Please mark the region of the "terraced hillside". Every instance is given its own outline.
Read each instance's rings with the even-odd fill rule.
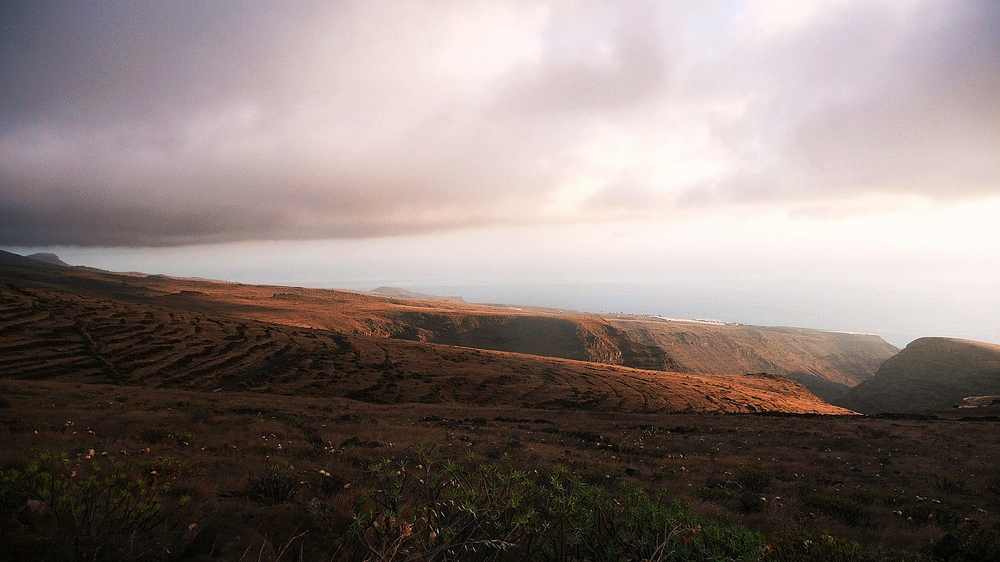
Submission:
[[[845,413],[842,409],[826,404],[792,381],[762,376],[697,375],[639,370],[616,366],[352,335],[215,316],[170,306],[157,306],[6,283],[0,291],[0,377],[105,383],[219,392],[252,391],[294,395],[335,396],[376,403],[459,403],[617,411],[691,411],[746,412],[763,411]]]
[[[371,336],[531,354],[673,372],[730,374],[767,373],[793,377],[827,400],[838,397],[850,387],[871,377],[883,362],[898,350],[877,336],[826,332],[815,330],[697,323],[636,316],[605,316],[539,308],[521,308],[466,303],[453,299],[387,297],[343,291],[230,283],[137,274],[115,274],[81,267],[53,269],[11,254],[0,255],[0,274],[29,287],[61,288],[81,294],[247,320],[330,330],[343,334]]]

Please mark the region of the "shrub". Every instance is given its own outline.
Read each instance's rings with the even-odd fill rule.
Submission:
[[[158,428],[146,428],[140,434],[140,439],[144,442],[150,444],[157,444],[166,440],[170,436],[168,431]]]
[[[588,483],[576,474],[565,469],[546,471],[521,471],[502,463],[483,463],[469,469],[453,463],[435,465],[425,459],[419,462],[382,461],[371,467],[372,492],[362,498],[355,509],[354,523],[347,548],[354,557],[370,557],[380,560],[485,560],[757,560],[763,552],[763,539],[755,532],[698,518],[680,506],[625,483],[606,487]]]
[[[109,461],[96,459],[77,465],[71,463],[67,457],[51,454],[41,454],[25,466],[0,472],[0,506],[4,513],[20,513],[23,533],[4,538],[15,552],[22,549],[34,559],[55,560],[124,560],[156,559],[164,557],[173,542],[162,515],[160,500],[162,490],[128,474],[124,467]]]
[[[772,479],[771,473],[761,467],[742,467],[737,473],[735,479],[743,489],[752,492],[760,493],[767,489]]]
[[[1000,496],[1000,474],[997,474],[990,480],[987,486],[989,491],[994,494]]]
[[[318,482],[317,490],[321,495],[329,497],[342,493],[347,482],[338,476],[325,471],[321,471],[320,478]]]
[[[707,479],[704,487],[698,490],[698,496],[702,499],[723,504],[732,509],[736,509],[748,513],[763,512],[766,507],[766,499],[761,495],[771,483],[771,474],[760,467],[743,467],[731,478],[712,476]]]
[[[192,422],[199,423],[204,423],[208,421],[212,416],[212,411],[206,408],[202,407],[195,407],[190,412],[190,418]]]
[[[870,515],[863,504],[849,497],[823,493],[813,493],[803,496],[803,503],[807,506],[839,520],[848,525],[855,526],[867,523],[870,519]]]
[[[189,432],[172,432],[159,428],[146,428],[140,434],[140,439],[144,442],[150,444],[158,444],[171,441],[178,445],[188,446],[193,442],[194,438],[193,434]]]
[[[716,502],[719,503],[724,503],[734,499],[736,496],[733,491],[725,487],[719,487],[710,482],[704,487],[700,488],[697,492],[698,497],[703,500]]]
[[[262,476],[251,476],[245,491],[246,496],[260,503],[268,505],[275,505],[286,502],[292,499],[299,486],[299,480],[290,472],[275,466],[270,466]]]
[[[934,484],[937,489],[948,494],[958,494],[967,493],[968,489],[963,481],[954,479],[946,475],[936,475],[934,478]]]
[[[764,511],[766,507],[766,500],[757,493],[748,491],[741,494],[739,499],[741,511],[748,513],[756,513]]]
[[[947,533],[934,545],[932,552],[936,559],[952,562],[994,562],[1000,559],[1000,524],[992,527],[983,527],[970,522]]]
[[[770,562],[913,562],[927,560],[921,557],[890,552],[878,548],[864,547],[856,543],[823,534],[818,536],[804,535],[783,536],[768,548],[768,552],[764,559]]]

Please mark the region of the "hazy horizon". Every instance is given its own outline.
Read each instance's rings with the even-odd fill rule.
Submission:
[[[598,311],[622,311],[877,333],[899,346],[919,336],[943,335],[1000,342],[1000,241],[995,224],[1000,201],[1000,2],[915,0],[640,2],[254,2],[241,3],[161,2],[4,2],[0,19],[0,247],[21,251],[55,251],[70,262],[111,269],[223,278],[239,281],[358,288],[389,284],[427,290],[461,288],[467,298]]]

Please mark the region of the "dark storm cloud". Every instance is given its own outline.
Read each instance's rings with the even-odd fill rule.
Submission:
[[[998,10],[996,2],[928,3],[910,11],[891,11],[863,3],[820,14],[792,31],[764,34],[692,9],[664,8],[661,3],[397,3],[387,10],[366,2],[177,2],[5,2],[0,16],[0,245],[165,245],[259,239],[294,239],[394,235],[473,226],[622,217],[680,205],[727,205],[748,201],[831,201],[883,191],[946,197],[982,195],[996,190],[998,133]],[[640,168],[620,170],[594,165],[607,153],[607,138],[626,138],[653,163],[660,159],[664,137],[683,144],[690,131],[708,127],[723,173],[685,194],[665,189]],[[609,187],[575,210],[558,209],[559,196],[581,179]],[[722,114],[715,108],[732,104],[747,110]]]

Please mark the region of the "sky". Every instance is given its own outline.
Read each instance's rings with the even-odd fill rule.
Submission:
[[[879,333],[898,345],[923,335],[948,335],[1000,342],[1000,228],[1000,2],[989,0],[898,0],[634,2],[341,2],[49,1],[4,1],[0,15],[0,247],[18,251],[54,250],[70,262],[103,267],[262,282],[356,288],[387,284],[461,293],[470,298],[605,311],[646,312]]]

